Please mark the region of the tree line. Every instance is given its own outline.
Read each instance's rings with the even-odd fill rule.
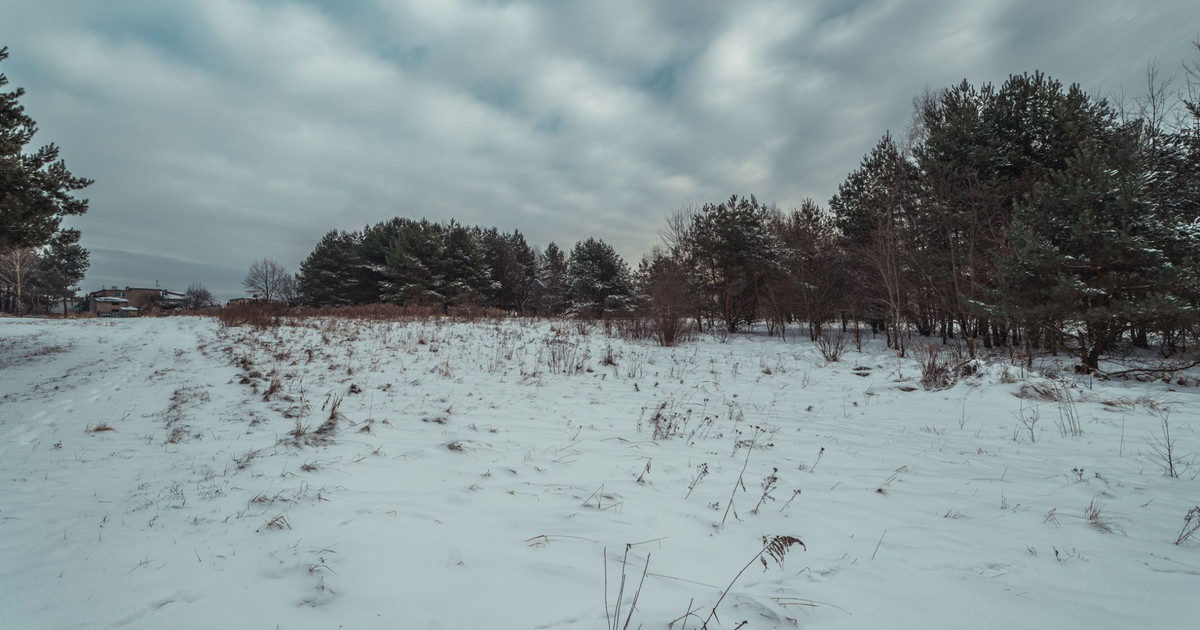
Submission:
[[[825,209],[810,200],[787,213],[743,197],[678,213],[668,221],[663,245],[642,264],[661,271],[664,287],[681,283],[688,288],[682,298],[700,323],[713,320],[732,332],[744,324],[764,320],[777,332],[792,322],[805,322],[814,340],[830,322],[862,322],[886,336],[889,346],[904,354],[910,335],[962,339],[973,358],[978,348],[1016,348],[1029,357],[1041,350],[1074,352],[1083,370],[1097,369],[1099,358],[1121,341],[1146,348],[1153,340],[1166,355],[1196,343],[1200,318],[1200,63],[1191,65],[1188,84],[1174,103],[1152,68],[1148,74],[1148,92],[1130,112],[1038,73],[1012,76],[1001,85],[963,83],[916,98],[911,129],[902,142],[886,133],[842,184]]]
[[[586,313],[597,316],[631,309],[633,285],[629,267],[610,245],[592,237],[576,244],[568,255],[553,242],[542,251],[530,245],[519,231],[504,233],[495,228],[462,225],[455,221],[441,223],[397,217],[357,231],[329,231],[301,264],[296,284],[301,302],[316,307],[379,303],[488,307],[526,315],[560,315],[566,313]]]
[[[1122,342],[1172,353],[1196,343],[1200,330],[1200,61],[1189,66],[1186,85],[1176,94],[1149,69],[1146,94],[1126,108],[1039,73],[1012,75],[1000,85],[963,83],[916,97],[911,127],[901,139],[885,133],[824,207],[810,199],[787,212],[748,196],[678,210],[663,225],[661,242],[632,271],[606,242],[588,238],[566,253],[552,243],[542,251],[530,246],[520,232],[397,218],[354,232],[329,231],[302,265],[297,284],[301,300],[316,307],[378,302],[485,305],[527,315],[641,313],[657,326],[691,325],[733,332],[759,321],[777,335],[800,323],[815,341],[831,326],[883,334],[889,346],[904,353],[913,335],[962,342],[971,358],[981,349],[1008,348],[1030,358],[1039,351],[1074,352],[1083,370],[1096,369],[1100,357]]]

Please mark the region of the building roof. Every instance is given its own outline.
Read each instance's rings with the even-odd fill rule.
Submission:
[[[94,298],[97,302],[118,303],[128,303],[128,299],[116,297],[110,297],[102,296]]]

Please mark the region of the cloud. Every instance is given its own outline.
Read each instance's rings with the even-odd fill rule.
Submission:
[[[1123,2],[884,1],[646,3],[638,0],[566,2],[447,0],[363,3],[221,0],[168,3],[128,0],[84,4],[50,0],[0,8],[0,23],[22,25],[7,36],[12,55],[2,70],[29,91],[23,102],[41,127],[37,142],[58,142],[73,173],[94,178],[89,214],[73,220],[94,256],[85,288],[159,282],[177,289],[199,279],[224,298],[239,294],[243,271],[257,258],[273,258],[293,269],[328,229],[355,229],[398,215],[520,229],[533,243],[569,245],[588,236],[602,237],[633,262],[654,243],[664,215],[681,207],[747,193],[788,208],[809,195],[823,203],[884,132],[903,133],[915,94],[968,79],[977,84],[1036,69],[1094,90],[1138,92],[1147,61],[1156,56],[1167,72],[1190,56],[1189,2],[1171,0],[1135,7]]]

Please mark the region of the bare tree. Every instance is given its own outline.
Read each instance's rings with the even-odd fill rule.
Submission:
[[[285,273],[278,286],[275,296],[276,300],[290,305],[298,302],[299,298],[299,280],[297,276]]]
[[[286,289],[289,283],[294,283],[294,279],[287,269],[272,259],[254,260],[249,269],[243,284],[247,292],[267,301],[281,299],[281,290]]]
[[[11,312],[21,314],[29,290],[36,279],[39,265],[39,258],[35,249],[18,247],[0,255],[0,285],[10,296],[12,303]]]
[[[211,305],[215,303],[214,297],[210,291],[201,284],[197,282],[189,285],[184,293],[183,308],[190,310],[197,310]]]
[[[653,336],[662,346],[673,346],[688,335],[687,318],[693,307],[686,283],[687,277],[683,262],[676,256],[672,256],[664,247],[656,245],[648,255],[644,256],[637,274],[637,280],[644,299],[643,311],[648,318]]]

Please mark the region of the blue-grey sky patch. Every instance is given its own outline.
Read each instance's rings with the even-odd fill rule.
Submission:
[[[563,246],[594,235],[613,244],[632,264],[653,245],[667,213],[743,193],[789,209],[809,196],[823,204],[883,133],[905,134],[914,95],[967,80],[977,85],[1036,69],[1100,95],[1141,93],[1148,61],[1156,58],[1164,75],[1176,74],[1200,34],[1191,0],[1062,0],[873,0],[648,2],[644,0],[541,1],[421,0],[344,3],[327,0],[112,0],[104,2],[41,1],[0,4],[0,25],[11,56],[0,69],[28,92],[22,103],[40,125],[36,143],[56,142],[73,173],[95,179],[89,213],[68,223],[81,229],[94,261],[83,288],[154,284],[176,289],[201,281],[222,298],[240,295],[243,273],[254,259],[272,258],[294,270],[326,230],[354,230],[398,215],[520,230],[533,244]]]

